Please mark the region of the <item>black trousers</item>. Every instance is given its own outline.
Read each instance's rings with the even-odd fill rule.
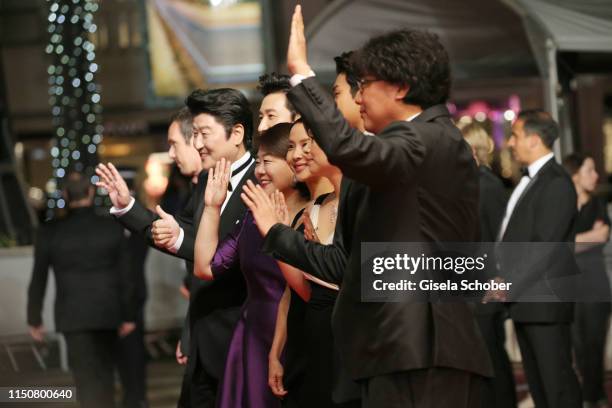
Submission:
[[[505,337],[504,323],[507,316],[502,304],[488,304],[476,306],[490,307],[490,310],[483,310],[483,313],[475,315],[479,328],[487,346],[493,367],[495,378],[485,378],[482,397],[482,408],[516,408],[517,403],[514,377],[512,367],[505,346],[506,335]]]
[[[537,408],[581,408],[582,404],[580,388],[572,363],[570,327],[569,323],[552,323],[548,324],[515,322],[515,328],[529,389]]]
[[[80,332],[68,332],[64,333],[67,345],[69,365],[74,377],[76,388],[77,397],[82,408],[115,408],[114,397],[114,384],[115,352],[117,337],[117,330],[93,330]]]
[[[575,307],[575,317],[572,330],[576,360],[582,379],[583,401],[594,402],[607,399],[606,393],[604,389],[604,356],[610,311],[610,303],[577,303]]]
[[[202,357],[202,351],[198,349],[198,343],[196,337],[192,337],[190,341],[190,348],[188,360],[183,377],[179,399],[177,403],[177,408],[214,408],[216,405],[216,396],[218,384],[218,380],[208,373],[200,360]],[[197,333],[197,328],[191,332],[193,336]]]
[[[218,381],[209,374],[203,367],[200,361],[196,357],[195,362],[195,366],[190,378],[191,382],[189,386],[190,397],[189,400],[192,408],[215,408],[216,404],[216,396],[218,384]]]
[[[483,378],[477,375],[464,371],[447,368],[429,368],[431,369],[414,370],[395,373],[368,378],[362,384],[362,408],[480,408]]]
[[[191,397],[190,392],[191,378],[189,370],[185,369],[182,381],[180,394],[179,399],[177,403],[177,408],[192,408],[191,401]]]
[[[135,322],[136,326],[135,330],[124,338],[120,338],[118,344],[118,370],[121,382],[123,393],[123,400],[122,404],[123,408],[143,408],[147,406],[146,395],[146,367],[147,357],[144,340],[144,319],[142,308]]]

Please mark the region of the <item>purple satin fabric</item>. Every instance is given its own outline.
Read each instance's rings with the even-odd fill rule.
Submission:
[[[220,243],[212,263],[212,270],[216,280],[238,261],[247,284],[247,299],[242,308],[242,315],[236,326],[231,342],[217,399],[217,408],[273,408],[280,407],[280,400],[273,395],[268,385],[268,355],[272,344],[279,301],[284,291],[286,282],[275,260],[261,252],[263,240],[256,226],[251,212],[247,212],[245,218],[237,228]]]

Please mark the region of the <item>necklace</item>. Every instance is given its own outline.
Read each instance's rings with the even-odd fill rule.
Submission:
[[[333,204],[330,214],[330,221],[332,226],[335,226],[337,219],[338,208],[338,204],[337,202],[334,206]]]

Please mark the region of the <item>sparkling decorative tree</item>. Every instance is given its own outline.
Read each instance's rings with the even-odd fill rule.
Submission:
[[[46,0],[49,4],[48,29],[50,40],[45,53],[52,55],[54,60],[48,68],[49,80],[49,102],[52,107],[53,122],[55,133],[53,145],[51,149],[53,177],[48,186],[49,198],[47,204],[49,215],[53,214],[56,208],[63,208],[66,204],[61,194],[64,177],[71,171],[76,171],[84,174],[94,182],[98,180],[94,173],[98,160],[98,146],[102,140],[101,115],[102,111],[100,89],[94,79],[99,67],[95,61],[95,44],[89,39],[98,30],[93,17],[99,7],[98,2],[93,0]],[[102,204],[102,199],[96,196],[96,205]]]

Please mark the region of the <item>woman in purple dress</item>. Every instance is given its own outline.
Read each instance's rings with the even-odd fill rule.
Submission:
[[[247,212],[243,221],[236,226],[235,230],[218,243],[218,232],[221,208],[226,198],[231,165],[223,159],[209,172],[205,196],[205,206],[196,238],[194,272],[199,278],[209,280],[220,278],[226,271],[239,262],[247,284],[248,297],[242,308],[242,315],[236,326],[229,349],[222,381],[218,391],[217,408],[261,408],[280,407],[280,401],[272,393],[268,385],[268,355],[273,339],[279,301],[285,289],[286,283],[276,261],[260,252],[263,240],[256,226],[251,212]],[[260,136],[255,173],[257,180],[265,192],[275,198],[284,195],[290,217],[294,217],[306,205],[307,200],[294,183],[293,173],[285,160],[291,124],[277,124]]]

